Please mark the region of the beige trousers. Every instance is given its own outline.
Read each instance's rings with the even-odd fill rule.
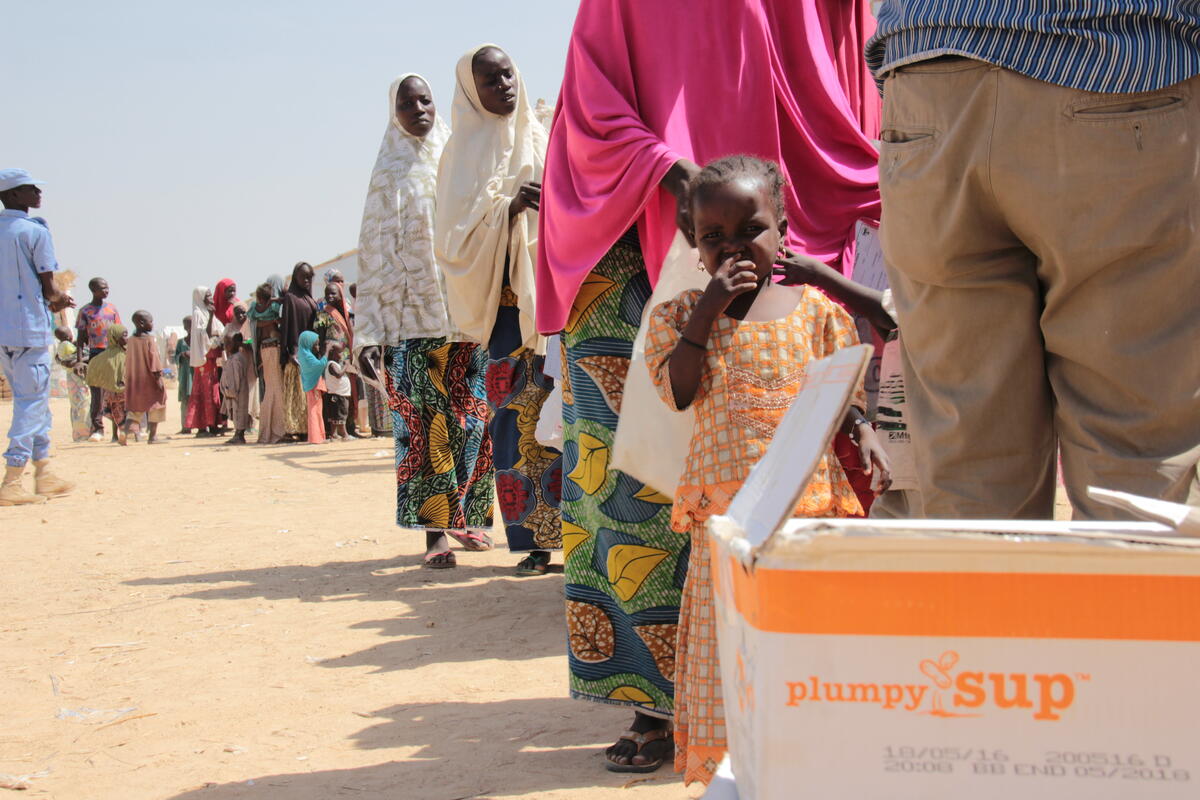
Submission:
[[[1183,502],[1194,488],[1200,451],[1200,77],[1157,92],[1127,95],[1088,93],[1047,84],[977,61],[954,58],[923,62],[904,68],[887,79],[880,164],[883,216],[881,235],[903,337],[906,391],[925,511],[929,517],[1052,519],[1056,445],[1061,449],[1065,482],[1077,518],[1112,519],[1123,515],[1086,497],[1089,484]]]

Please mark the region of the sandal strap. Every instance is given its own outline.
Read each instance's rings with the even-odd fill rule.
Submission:
[[[672,738],[673,732],[667,728],[659,728],[643,733],[636,732],[631,730],[625,732],[618,737],[618,740],[625,740],[638,745],[638,752],[648,744],[657,741]]]

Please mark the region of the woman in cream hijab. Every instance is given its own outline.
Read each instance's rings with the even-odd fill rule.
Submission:
[[[404,74],[390,84],[388,99],[388,122],[370,182],[359,239],[359,282],[353,341],[362,373],[369,381],[386,377],[394,431],[397,484],[397,526],[426,531],[426,568],[456,567],[447,536],[480,550],[492,525],[494,484],[484,379],[488,363],[486,351],[456,328],[450,319],[441,267],[435,257],[433,245],[437,166],[450,132],[436,110],[429,84],[419,75]]]
[[[216,382],[215,361],[208,358],[212,344],[219,341],[215,327],[213,294],[206,286],[196,286],[192,294],[191,336],[189,362],[193,370],[192,391],[184,427],[197,430],[197,436],[214,436],[217,428],[217,410],[215,398],[215,386]]]
[[[529,553],[518,565],[518,574],[543,574],[549,565],[550,550],[561,548],[561,522],[558,509],[561,489],[562,454],[538,444],[535,433],[541,407],[554,384],[543,372],[545,344],[534,327],[537,213],[547,134],[533,112],[523,81],[508,55],[495,45],[484,45],[468,52],[458,61],[452,117],[453,133],[442,157],[438,173],[435,243],[438,256],[444,266],[450,313],[457,327],[470,337],[487,345],[490,358],[487,377],[488,402],[494,414],[490,424],[496,468],[496,486],[510,550]]]

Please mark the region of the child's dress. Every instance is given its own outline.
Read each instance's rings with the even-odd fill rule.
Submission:
[[[676,649],[675,766],[687,783],[699,779],[708,784],[726,750],[726,741],[705,523],[710,515],[723,513],[770,442],[778,423],[803,385],[807,363],[859,342],[850,316],[815,289],[804,286],[800,302],[786,318],[768,321],[740,321],[722,314],[712,328],[701,382],[692,404],[696,418],[691,447],[674,501],[671,527],[680,532],[691,531],[690,559],[683,593]],[[692,289],[653,309],[646,342],[647,363],[658,391],[669,407],[676,408],[669,377],[669,359],[703,291]],[[831,448],[820,462],[795,511],[795,516],[861,516],[863,510]],[[852,403],[865,409],[865,395],[860,384]]]

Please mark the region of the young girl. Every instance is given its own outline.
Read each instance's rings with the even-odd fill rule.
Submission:
[[[675,764],[687,783],[698,779],[708,783],[726,748],[705,525],[709,516],[723,512],[769,444],[775,428],[803,385],[807,363],[858,342],[850,316],[813,287],[781,287],[770,282],[787,228],[783,204],[783,180],[776,164],[745,156],[733,156],[711,163],[692,180],[688,193],[694,235],[704,269],[713,277],[705,290],[690,290],[653,309],[646,346],[647,363],[663,400],[674,409],[695,408],[696,419],[690,453],[673,503],[672,524],[676,531],[691,533],[691,550],[679,621],[676,649]],[[799,516],[860,516],[863,511],[832,449],[822,459],[794,512]],[[857,438],[865,465],[874,465],[886,481],[886,460],[872,431],[857,409],[850,409],[845,425]],[[853,402],[860,408],[866,407],[861,385]]]
[[[326,388],[324,404],[325,422],[330,438],[344,441],[349,439],[346,428],[351,390],[351,384],[348,372],[342,362],[345,347],[339,342],[332,340],[327,343],[327,356],[328,362],[324,376]]]
[[[102,403],[112,420],[119,444],[123,446],[127,445],[125,368],[126,356],[127,330],[123,325],[113,324],[107,330],[107,347],[99,354],[88,362],[86,377],[89,385],[100,389],[102,393]]]
[[[307,406],[307,439],[309,443],[322,443],[326,442],[323,407],[324,383],[324,374],[329,362],[328,357],[317,355],[319,336],[314,331],[306,330],[299,334],[296,351],[301,387],[305,395]]]

